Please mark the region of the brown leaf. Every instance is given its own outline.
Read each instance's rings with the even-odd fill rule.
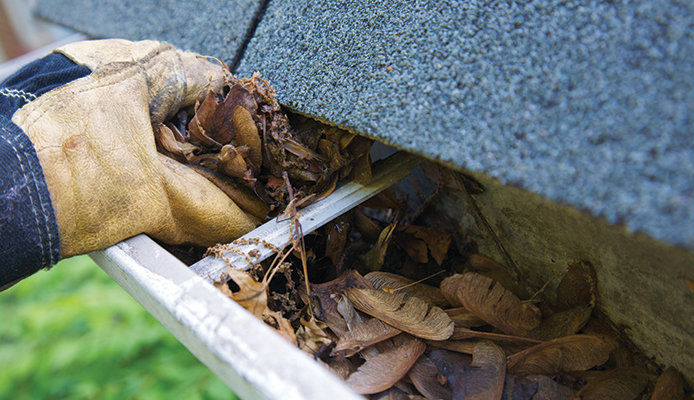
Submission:
[[[372,283],[376,289],[381,289],[388,292],[395,292],[406,293],[417,297],[431,304],[442,307],[448,304],[439,288],[422,283],[417,283],[413,284],[414,281],[399,275],[386,272],[374,271],[363,276]]]
[[[180,142],[176,140],[174,133],[169,127],[161,123],[155,123],[153,129],[157,144],[170,153],[177,160],[181,162],[185,162],[188,156],[193,153],[193,151],[199,149],[191,143]]]
[[[506,369],[506,357],[504,351],[498,346],[488,342],[481,342],[475,346],[472,356],[472,362],[466,370],[465,394],[464,398],[467,400],[500,400],[502,397],[505,379]]]
[[[587,305],[583,306],[579,306],[553,314],[541,322],[540,326],[529,333],[528,336],[542,340],[549,340],[577,333],[588,321],[591,315],[593,307],[592,305]]]
[[[471,355],[475,347],[480,341],[465,340],[461,341],[452,340],[438,341],[427,340],[426,342],[429,346],[450,351],[460,353]]]
[[[472,328],[470,327],[478,327],[482,326],[487,325],[487,323],[463,307],[457,307],[444,310],[454,323],[456,326]]]
[[[341,335],[332,353],[347,356],[353,355],[367,347],[395,336],[401,332],[401,331],[383,322],[376,318],[372,318],[352,326],[349,331]]]
[[[255,170],[259,170],[262,164],[262,146],[256,125],[250,112],[241,106],[236,106],[232,112],[232,126],[235,132],[235,137],[238,145],[244,145],[249,147],[249,158],[254,169]]]
[[[426,243],[422,240],[412,237],[408,235],[403,235],[398,238],[397,243],[401,249],[403,249],[407,254],[413,260],[418,263],[428,263],[428,251]]]
[[[199,166],[191,165],[190,167],[196,172],[206,178],[226,194],[238,206],[244,211],[258,218],[262,221],[266,218],[269,212],[269,208],[267,204],[260,199],[255,194],[250,193],[248,189],[239,185],[229,178],[206,168]]]
[[[440,399],[447,400],[452,399],[452,393],[450,388],[446,383],[441,385],[440,373],[435,364],[426,355],[422,355],[408,372],[408,376],[417,390],[429,399]]]
[[[230,268],[227,272],[228,277],[241,289],[236,292],[232,292],[228,287],[226,283],[219,283],[215,284],[220,290],[256,317],[262,319],[265,312],[268,308],[268,303],[267,288],[263,283],[255,281],[251,275],[245,271]]]
[[[442,282],[441,287],[445,297],[450,300],[454,293],[461,305],[482,319],[505,333],[519,335],[524,335],[539,325],[541,318],[541,314],[538,308],[532,304],[523,302],[511,292],[503,288],[500,284],[485,276],[469,271],[461,276],[456,275],[447,278]]]
[[[519,375],[553,375],[560,372],[583,371],[605,363],[608,359],[613,346],[599,337],[590,335],[573,335],[542,343],[512,355],[508,357],[508,366],[509,372]]]
[[[380,233],[380,229],[378,225],[370,218],[364,215],[358,208],[354,214],[354,222],[355,226],[363,236],[367,240],[371,242],[377,240]]]
[[[302,317],[300,319],[301,326],[297,329],[296,334],[297,343],[299,348],[311,354],[314,354],[323,346],[331,345],[332,341],[324,331],[327,325],[311,316],[308,320]]]
[[[395,346],[388,350],[376,356],[369,359],[353,373],[346,380],[347,385],[359,394],[373,394],[388,389],[405,376],[412,366],[425,351],[426,346],[422,341],[415,339],[408,339],[400,346]]]
[[[205,98],[196,111],[194,116],[189,123],[188,128],[190,134],[204,144],[210,146],[220,148],[222,145],[214,139],[214,134],[218,129],[219,124],[226,121],[215,116],[220,104],[217,94],[210,90]]]
[[[528,295],[526,290],[519,285],[517,281],[515,281],[509,272],[507,267],[486,256],[479,254],[473,254],[469,256],[467,263],[473,270],[498,282],[505,288],[509,290],[519,297]]]
[[[422,338],[434,340],[444,340],[450,337],[453,332],[454,324],[450,319],[440,308],[431,305],[414,296],[408,296],[403,293],[388,293],[380,290],[368,289],[350,289],[345,292],[356,308],[363,312],[379,319],[401,330]]]
[[[405,232],[410,234],[419,239],[425,242],[432,256],[438,265],[441,265],[445,259],[451,242],[451,236],[445,230],[438,228],[411,225],[405,228]]]
[[[672,367],[668,367],[657,379],[651,398],[651,400],[680,400],[684,398],[684,384],[683,379],[679,372]]]
[[[328,324],[331,330],[338,335],[341,335],[348,331],[348,327],[344,319],[338,310],[337,305],[337,299],[335,295],[341,293],[350,288],[373,288],[372,284],[360,275],[357,271],[349,270],[344,273],[339,277],[331,281],[320,284],[311,284],[311,290],[318,300],[314,302],[314,315]]]
[[[315,360],[321,364],[331,370],[337,376],[344,380],[353,372],[352,368],[352,364],[347,358],[338,356],[331,358],[329,364],[325,363],[319,359]]]
[[[450,338],[452,340],[475,339],[482,339],[499,343],[527,347],[536,345],[542,343],[540,340],[525,337],[501,334],[490,332],[477,331],[462,327],[458,327],[456,326],[453,333]]]
[[[372,271],[379,270],[383,264],[385,255],[387,251],[392,235],[396,225],[394,224],[390,224],[383,229],[380,234],[377,241],[371,249],[367,253],[360,257],[360,258],[364,263],[367,270]]]
[[[585,262],[580,261],[569,266],[567,271],[557,288],[556,310],[561,311],[568,310],[577,307],[583,307],[590,306],[591,308],[597,303],[597,279],[595,271],[591,265]]]
[[[599,377],[589,381],[575,396],[573,400],[631,400],[636,398],[644,389],[648,383],[648,375],[639,369],[631,368],[621,368],[609,371],[602,371]]]
[[[333,220],[327,224],[325,256],[329,258],[336,266],[344,254],[343,253],[346,243],[350,225],[347,217],[343,215]]]
[[[363,185],[368,185],[372,178],[371,159],[368,153],[356,159],[354,162],[352,171],[349,177],[351,181],[359,183]]]
[[[287,319],[283,317],[281,312],[277,311],[272,311],[268,308],[263,315],[261,319],[267,324],[274,328],[276,332],[287,340],[292,344],[297,345],[297,341],[294,330],[290,323]]]
[[[219,160],[218,171],[228,176],[239,178],[243,177],[248,169],[248,167],[243,157],[236,147],[230,144],[222,146],[219,156]]]
[[[537,391],[532,398],[534,400],[569,400],[573,399],[575,392],[572,388],[562,385],[553,380],[549,377],[542,375],[532,375],[526,377],[527,379],[537,383],[538,384]]]

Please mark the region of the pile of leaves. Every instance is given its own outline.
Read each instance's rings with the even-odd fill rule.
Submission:
[[[673,369],[668,369],[659,376],[643,357],[632,351],[606,323],[592,315],[598,300],[596,275],[591,265],[580,261],[570,266],[551,297],[547,288],[531,295],[503,266],[482,254],[457,252],[446,229],[403,222],[403,208],[389,192],[336,219],[315,233],[303,237],[295,214],[288,212],[295,222],[295,237],[290,245],[280,250],[276,258],[247,271],[229,269],[229,281],[217,283],[217,287],[341,378],[358,393],[381,399],[569,399],[664,399],[684,399],[683,378]]]
[[[250,78],[239,79],[234,77],[224,86],[220,94],[210,90],[203,101],[188,109],[181,110],[168,122],[155,124],[154,129],[158,151],[192,167],[219,187],[245,211],[263,220],[283,210],[290,200],[283,174],[287,174],[292,183],[296,205],[299,209],[328,195],[334,188],[339,178],[347,178],[365,183],[371,176],[369,152],[372,141],[337,128],[324,126],[305,118],[296,117],[293,125],[279,104],[271,85],[256,73]]]

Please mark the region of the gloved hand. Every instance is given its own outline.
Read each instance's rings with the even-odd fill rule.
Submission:
[[[196,54],[177,50],[170,45],[154,41],[132,42],[114,39],[72,43],[56,50],[78,64],[88,67],[93,73],[51,91],[28,103],[13,115],[12,121],[25,131],[33,143],[43,170],[57,219],[62,256],[66,257],[104,248],[141,232],[171,244],[189,243],[206,246],[221,242],[228,242],[254,228],[258,221],[244,213],[218,188],[189,168],[156,152],[151,122],[161,122],[181,108],[202,100],[209,89],[219,89],[229,77],[228,71]]]

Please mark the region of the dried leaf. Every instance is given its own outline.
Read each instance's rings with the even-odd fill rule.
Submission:
[[[414,281],[399,275],[386,272],[374,271],[363,276],[372,283],[376,289],[381,289],[388,292],[395,292],[406,293],[417,297],[431,304],[441,307],[447,305],[448,303],[441,292],[439,288],[422,283],[417,283],[413,284]]]
[[[591,265],[585,262],[580,262],[570,265],[566,273],[557,287],[556,311],[563,311],[578,307],[594,306],[597,301],[597,280],[595,271]]]
[[[380,290],[368,289],[350,289],[345,292],[356,308],[397,328],[418,337],[434,340],[444,340],[450,337],[453,332],[454,324],[446,314],[439,308],[431,305],[416,297],[400,293],[391,294]]]
[[[419,340],[415,339],[407,339],[405,343],[400,346],[394,347],[378,355],[367,360],[357,371],[350,375],[346,381],[347,385],[359,394],[373,394],[388,389],[405,376],[412,366],[424,352],[426,348],[425,344]]]
[[[426,340],[427,344],[433,347],[450,351],[460,353],[471,355],[475,346],[481,341],[473,341],[469,340],[459,341],[452,340],[438,341]]]
[[[311,316],[307,321],[303,316],[300,320],[301,325],[296,332],[296,337],[299,348],[311,354],[314,354],[323,346],[331,345],[332,341],[324,331],[327,325]]]
[[[254,169],[259,169],[262,164],[262,155],[261,142],[256,125],[250,112],[241,106],[236,106],[232,112],[232,125],[235,132],[235,137],[238,144],[248,146],[249,150],[249,157]]]
[[[487,323],[463,307],[458,307],[444,310],[449,316],[456,326],[469,328],[474,327],[478,327],[482,326],[487,325]]]
[[[490,332],[477,331],[462,327],[458,327],[456,326],[453,333],[450,338],[452,340],[475,339],[482,339],[505,344],[527,347],[536,345],[542,343],[540,340],[525,337],[501,334]]]
[[[297,341],[294,330],[290,323],[287,319],[283,317],[281,312],[277,311],[272,311],[268,308],[263,315],[261,319],[270,326],[275,329],[278,334],[283,337],[291,343],[297,346]]]
[[[165,150],[172,154],[177,161],[185,162],[186,158],[196,150],[199,148],[189,143],[180,142],[176,140],[174,133],[169,127],[161,123],[155,123],[153,129],[157,144],[161,146]]]
[[[490,278],[473,272],[469,272],[459,276],[455,275],[444,280],[441,285],[444,295],[448,300],[454,294],[462,306],[506,334],[524,335],[539,325],[541,318],[541,314],[538,308],[531,304],[522,302],[512,293]]]
[[[432,256],[438,265],[441,265],[445,259],[451,242],[451,236],[444,229],[411,225],[405,228],[405,232],[410,234],[419,239],[425,242]]]
[[[347,356],[353,355],[367,347],[395,336],[401,332],[401,331],[383,322],[376,318],[372,318],[352,326],[349,331],[341,335],[332,353]]]
[[[508,357],[508,366],[509,372],[519,375],[553,375],[560,372],[583,371],[605,363],[608,359],[613,346],[599,337],[590,335],[573,335],[542,343]]]
[[[439,371],[435,364],[426,355],[422,355],[408,372],[408,376],[417,390],[429,399],[439,399],[448,400],[452,399],[452,393],[450,388],[445,381],[442,385]]]
[[[265,220],[269,212],[269,206],[256,196],[248,191],[248,189],[237,184],[232,180],[220,174],[200,166],[189,166],[195,171],[209,180],[229,197],[233,200],[235,204],[245,211],[261,220]]]
[[[644,389],[648,383],[648,375],[639,369],[631,368],[622,368],[609,371],[602,371],[599,377],[589,381],[577,394],[574,399],[577,400],[631,400],[636,398]]]
[[[571,388],[560,384],[548,377],[543,375],[532,375],[525,378],[538,384],[537,391],[532,398],[534,400],[570,400],[574,397],[575,391]]]
[[[472,362],[466,370],[465,393],[464,399],[469,400],[500,400],[502,397],[505,379],[506,369],[506,357],[504,351],[498,346],[488,342],[481,342],[475,346],[472,356]]]
[[[668,367],[657,379],[651,398],[651,400],[680,400],[684,398],[684,384],[682,376],[672,367]]]
[[[467,263],[473,270],[498,282],[505,288],[509,290],[519,297],[528,295],[526,290],[519,285],[517,281],[513,279],[507,268],[503,265],[486,256],[479,254],[473,254],[469,256]]]
[[[339,277],[331,281],[320,284],[311,284],[311,290],[317,301],[313,302],[315,308],[313,311],[317,318],[326,322],[332,331],[339,335],[341,335],[348,331],[348,327],[344,319],[338,310],[338,303],[335,294],[341,293],[350,288],[373,288],[372,284],[360,275],[357,271],[349,270],[344,273]]]
[[[549,340],[574,334],[578,332],[588,321],[591,315],[593,307],[592,305],[586,305],[584,306],[579,306],[553,314],[541,322],[540,326],[529,333],[528,336],[542,340]]]
[[[383,264],[385,255],[387,251],[392,235],[396,225],[394,224],[390,224],[383,229],[380,234],[377,241],[371,249],[367,253],[360,257],[364,263],[367,270],[372,271],[380,269]]]
[[[355,226],[365,239],[371,242],[377,240],[380,233],[380,229],[378,225],[370,218],[364,215],[358,208],[354,214],[354,222]]]
[[[242,155],[233,145],[227,144],[222,147],[219,156],[219,163],[218,170],[226,175],[238,178],[242,178],[245,174],[248,168],[248,167]]]
[[[241,289],[236,292],[232,292],[228,287],[226,283],[218,283],[214,285],[219,288],[225,294],[255,316],[262,319],[265,312],[268,308],[268,304],[267,287],[262,283],[255,280],[248,272],[230,268],[227,272],[227,276]]]
[[[403,249],[411,259],[418,263],[428,263],[428,251],[426,243],[422,240],[412,237],[408,235],[403,235],[398,238],[397,243],[401,249]]]
[[[189,123],[188,130],[191,134],[194,137],[204,144],[212,147],[220,148],[222,145],[214,139],[214,134],[218,129],[219,124],[226,121],[223,116],[221,119],[215,115],[220,105],[217,94],[210,90],[205,98],[196,111],[194,116]]]

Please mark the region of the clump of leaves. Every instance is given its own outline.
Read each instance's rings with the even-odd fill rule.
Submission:
[[[293,184],[296,206],[300,208],[328,195],[335,187],[338,179],[348,177],[367,182],[371,176],[369,152],[372,141],[336,128],[323,126],[309,120],[299,118],[296,126],[292,126],[276,99],[275,93],[270,84],[257,73],[250,78],[232,78],[224,87],[220,94],[210,90],[204,100],[191,109],[180,111],[172,120],[154,125],[155,137],[159,151],[181,162],[192,165],[196,171],[206,177],[226,193],[245,211],[263,220],[274,210],[282,210],[289,202],[289,196],[282,173],[287,173]]]

